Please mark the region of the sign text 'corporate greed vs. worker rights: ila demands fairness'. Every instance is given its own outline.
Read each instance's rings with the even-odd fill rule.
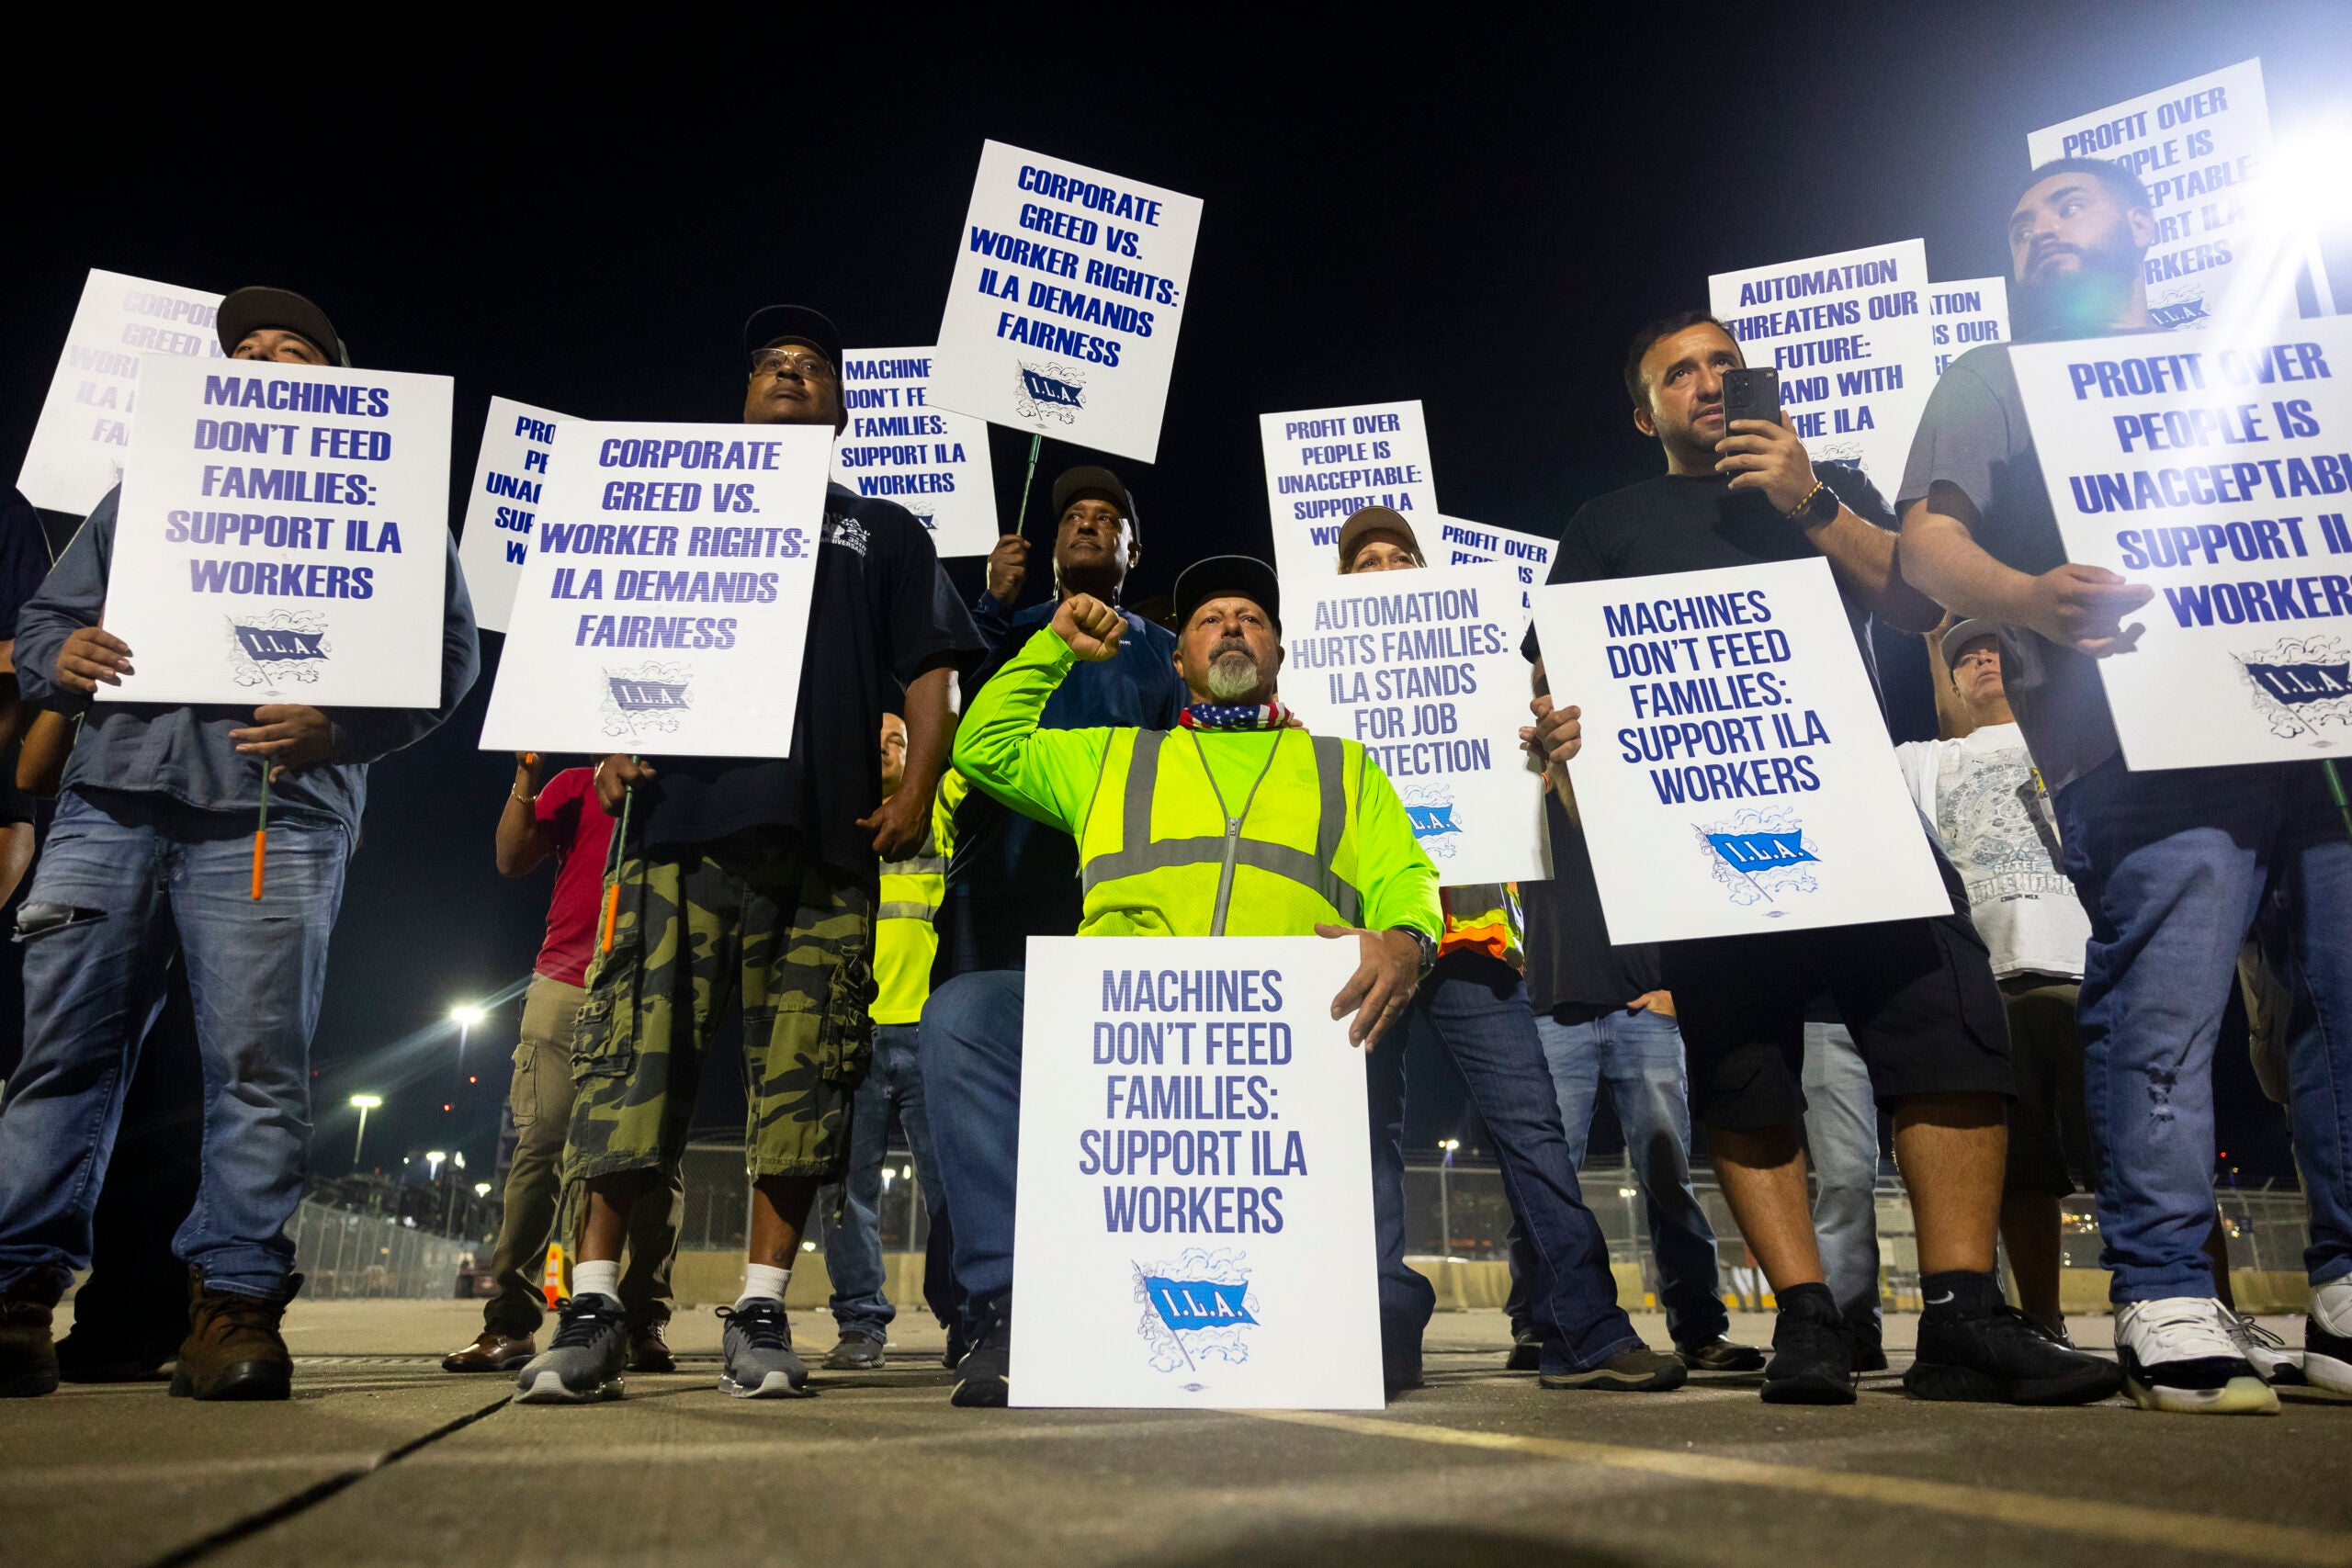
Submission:
[[[441,699],[441,637],[449,570],[447,517],[451,380],[446,377],[272,363],[232,362],[160,354],[141,359],[138,434],[124,474],[104,623],[135,650],[137,672],[97,690],[98,701],[432,707]]]
[[[825,427],[580,423],[558,425],[535,541],[524,569],[481,745],[494,750],[779,757],[789,754],[833,434]],[[854,517],[839,523],[841,545],[864,552],[865,533]]]
[[[1611,939],[1620,944],[1931,916],[1950,907],[1826,560],[1815,558],[1539,588],[1532,615],[1555,702],[1580,706],[1585,745],[1569,765]]]
[[[2126,620],[2143,628],[2133,646],[2098,661],[2127,763],[2134,770],[2293,760],[2328,754],[2352,738],[2352,318],[2278,321],[2267,333],[2234,338],[2192,331],[2016,346],[2010,355],[2068,559],[2107,568],[2156,589],[2154,600]]]

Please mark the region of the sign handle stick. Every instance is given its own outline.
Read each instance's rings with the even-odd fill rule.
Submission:
[[[2330,795],[2345,822],[2348,840],[2352,838],[2352,800],[2348,800],[2346,787],[2335,760],[2324,759],[2321,764]]]
[[[1029,453],[1021,502],[1012,533],[1020,534],[1025,530],[1026,507],[1040,456],[1042,438],[1041,434],[1033,434],[1032,446]]]
[[[272,764],[269,759],[264,758],[262,761],[262,774],[260,802],[253,850],[251,886],[251,899],[257,901],[263,897],[266,840]]]
[[[611,849],[599,951],[604,953],[611,953],[615,937],[620,891],[620,870],[624,862],[626,838],[634,800],[634,784],[625,787],[624,803]]]

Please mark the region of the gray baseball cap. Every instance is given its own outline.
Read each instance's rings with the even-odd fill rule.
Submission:
[[[232,355],[239,344],[254,331],[273,328],[296,333],[315,346],[332,363],[347,367],[352,364],[347,350],[323,310],[305,298],[287,290],[260,287],[245,287],[226,295],[217,311],[216,327],[223,351]]]
[[[1953,665],[1960,651],[1970,642],[1987,637],[1997,638],[2002,629],[2001,624],[1989,618],[1974,617],[1959,621],[1942,635],[1940,647],[1947,668]]]

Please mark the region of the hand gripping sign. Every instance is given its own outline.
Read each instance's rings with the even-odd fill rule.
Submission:
[[[443,624],[447,584],[447,470],[452,381],[445,377],[278,363],[203,359],[166,354],[141,358],[139,435],[124,475],[104,624],[135,650],[137,673],[97,690],[97,701],[433,708],[440,703]]]
[[[534,542],[524,570],[481,745],[488,750],[782,758],[790,752],[833,434],[823,426],[580,423],[559,424]]]
[[[1028,950],[1014,1261],[1015,1292],[1023,1301],[1052,1303],[1057,1333],[1014,1340],[1008,1383],[1014,1406],[1379,1408],[1383,1402],[1363,1056],[1329,1010],[1358,963],[1356,942],[1306,938],[1032,938]]]
[[[1567,767],[1586,831],[1611,942],[1622,944],[1871,922],[1947,913],[1951,907],[1917,812],[1904,782],[1826,561],[1815,559],[1543,587],[1533,592],[1533,615],[1555,701],[1581,707],[1584,747]]]
[[[1200,199],[994,141],[984,146],[940,331],[930,399],[941,407],[1028,433],[1150,462],[1156,456],[1202,209]]]

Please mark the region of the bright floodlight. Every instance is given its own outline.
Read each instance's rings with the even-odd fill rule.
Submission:
[[[485,1014],[480,1007],[469,1005],[460,1005],[452,1008],[449,1014],[450,1021],[463,1027],[469,1027],[481,1021]]]
[[[368,1110],[379,1108],[384,1103],[379,1096],[368,1094],[355,1094],[349,1097],[349,1105],[356,1109]]]
[[[425,1156],[430,1163],[438,1163],[447,1159],[448,1155],[444,1151],[428,1151]]]
[[[1461,1146],[1458,1139],[1447,1139],[1441,1141],[1439,1146],[1449,1151],[1456,1150]]]
[[[486,1197],[492,1190],[491,1184],[487,1182],[476,1183],[473,1190],[478,1197]]]

